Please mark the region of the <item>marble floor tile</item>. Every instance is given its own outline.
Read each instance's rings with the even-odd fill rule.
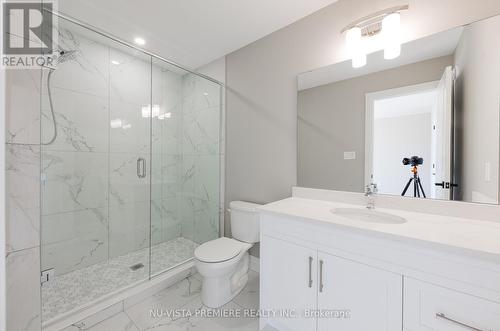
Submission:
[[[171,318],[167,314],[163,314],[163,311],[173,309],[177,309],[182,307],[200,296],[201,288],[201,281],[193,276],[191,276],[166,289],[161,291],[137,304],[125,310],[128,315],[141,330],[151,329],[155,329],[161,325],[171,325]],[[152,314],[158,314],[158,317],[151,317]]]
[[[233,318],[229,317],[208,318],[199,317],[194,319],[190,321],[192,331],[224,331],[228,330],[249,331],[258,331],[259,326],[259,322],[258,318],[251,318],[242,316],[242,317]],[[231,302],[222,308],[237,311],[242,308],[233,303],[235,302]]]
[[[200,292],[201,286],[200,276],[196,274],[163,291],[159,292],[153,296],[125,310],[127,314],[141,331],[149,330],[162,331],[227,331],[231,330],[248,331],[257,331],[259,326],[258,318],[252,318],[245,316],[245,309],[258,309],[259,295],[259,273],[250,272],[249,283],[237,298],[219,309],[208,308],[202,304]],[[173,316],[168,314],[173,309],[182,312],[183,316]],[[225,317],[219,316],[223,312],[239,314]]]
[[[183,308],[188,310],[194,315],[180,318],[174,318],[169,324],[165,324],[160,328],[154,330],[163,331],[227,331],[231,330],[246,331],[258,331],[259,323],[258,318],[251,318],[243,316],[242,308],[233,302],[231,302],[218,309],[212,309],[203,305],[201,301],[201,297],[198,297]],[[241,316],[236,315],[230,316],[219,316],[222,314],[241,314]]]
[[[106,320],[105,320],[86,330],[91,331],[139,331],[139,330],[129,317],[124,313],[122,312]]]
[[[238,305],[246,309],[255,309],[255,310],[259,309],[259,285],[260,287],[259,278],[259,274],[253,271],[249,271],[249,279],[247,284],[241,292],[233,301]]]

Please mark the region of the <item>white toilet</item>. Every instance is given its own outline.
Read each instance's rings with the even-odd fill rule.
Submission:
[[[211,308],[217,308],[222,306],[232,300],[245,286],[248,280],[249,260],[248,250],[256,243],[260,241],[260,228],[259,219],[255,208],[260,205],[252,203],[240,201],[232,201],[230,205],[231,225],[232,235],[234,239],[223,237],[205,243],[199,246],[194,252],[195,260],[195,265],[199,273],[202,277],[202,298],[203,304]]]

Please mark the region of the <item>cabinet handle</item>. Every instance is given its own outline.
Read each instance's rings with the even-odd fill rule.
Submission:
[[[313,283],[312,276],[312,268],[313,258],[311,257],[309,257],[309,278],[308,287],[311,288],[312,288]]]
[[[319,292],[322,293],[323,291],[324,286],[323,281],[323,269],[324,261],[322,260],[320,260],[319,265],[320,269],[319,274],[320,272],[319,288]]]
[[[445,320],[454,324],[467,328],[471,330],[478,331],[487,331],[485,330],[479,329],[463,323],[448,317],[443,313],[436,313],[436,318]],[[491,331],[493,330],[488,330]]]

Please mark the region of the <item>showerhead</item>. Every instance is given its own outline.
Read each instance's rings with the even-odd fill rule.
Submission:
[[[68,51],[62,50],[58,52],[58,56],[55,59],[55,64],[61,64],[70,61],[74,60],[78,57],[78,53],[80,53],[76,50],[70,50]]]
[[[57,55],[52,58],[53,60],[52,64],[56,66],[49,67],[47,78],[47,86],[50,108],[53,124],[54,130],[54,134],[49,142],[41,142],[45,146],[53,144],[57,138],[58,132],[57,127],[57,123],[55,115],[51,89],[51,78],[57,68],[57,65],[66,62],[76,60],[79,54],[78,50],[73,50],[67,51],[61,50],[56,53]]]

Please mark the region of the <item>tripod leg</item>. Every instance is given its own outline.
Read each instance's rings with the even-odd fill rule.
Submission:
[[[421,183],[420,178],[418,178],[418,183],[422,192],[424,198],[426,198],[426,197],[423,187]]]
[[[416,179],[415,178],[413,182],[414,184],[414,197],[417,197],[418,184]]]
[[[401,195],[401,196],[405,196],[406,193],[410,185],[413,180],[413,178],[410,178],[403,191]]]
[[[418,180],[415,180],[414,182],[416,187],[417,197],[420,198],[420,190],[418,184]]]

